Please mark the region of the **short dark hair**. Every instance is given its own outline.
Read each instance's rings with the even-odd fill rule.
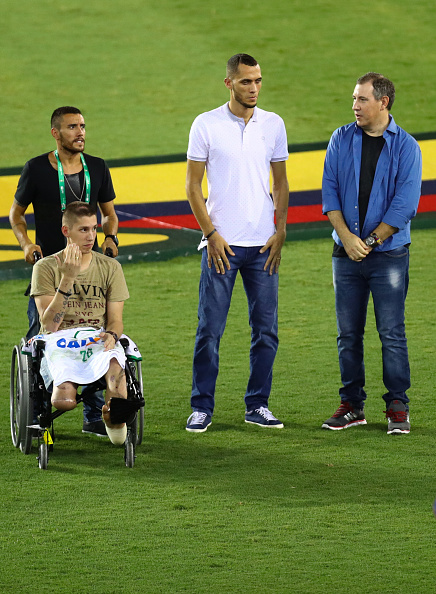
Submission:
[[[228,60],[226,72],[227,72],[227,78],[231,78],[235,76],[238,70],[240,64],[251,66],[257,66],[258,62],[251,56],[244,53],[240,53],[233,56]]]
[[[373,72],[369,72],[357,80],[357,84],[365,84],[371,82],[373,86],[373,95],[378,102],[383,96],[387,96],[389,98],[389,102],[386,109],[390,110],[391,109],[395,99],[395,87],[393,83],[387,78],[379,73]]]
[[[59,131],[62,117],[67,114],[78,114],[82,115],[80,110],[78,108],[70,106],[63,106],[55,109],[51,117],[51,128],[57,128]]]
[[[62,225],[72,228],[79,218],[86,217],[96,216],[96,211],[95,207],[83,202],[76,201],[70,203],[67,205],[62,217]]]

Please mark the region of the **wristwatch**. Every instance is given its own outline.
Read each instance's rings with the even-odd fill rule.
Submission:
[[[371,233],[369,236],[364,239],[364,242],[367,246],[372,248],[378,245],[380,245],[384,242],[374,233]]]
[[[105,239],[110,238],[111,238],[117,247],[118,247],[119,243],[118,237],[115,235],[110,234],[105,236]]]

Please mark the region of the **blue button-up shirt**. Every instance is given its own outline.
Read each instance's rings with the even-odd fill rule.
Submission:
[[[361,237],[365,238],[382,222],[397,228],[398,232],[389,237],[377,250],[386,251],[410,243],[410,221],[416,215],[421,191],[422,164],[421,151],[416,140],[396,124],[391,115],[390,122],[383,134],[385,141],[377,165]],[[359,209],[358,203],[362,146],[362,131],[354,122],[336,130],[331,137],[326,154],[322,186],[322,198],[323,214],[335,210],[340,210],[350,231],[356,235],[360,236]],[[338,245],[342,245],[337,233],[333,231],[333,238]]]

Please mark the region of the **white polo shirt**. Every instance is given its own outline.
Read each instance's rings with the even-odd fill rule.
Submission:
[[[288,149],[286,132],[283,120],[276,114],[255,107],[252,117],[246,126],[244,119],[233,116],[227,103],[216,109],[199,115],[193,123],[190,132],[187,156],[189,160],[206,162],[206,168],[208,188],[207,210],[214,226],[230,245],[246,247],[264,245],[275,231],[274,220],[274,205],[269,192],[270,163],[288,160]],[[204,247],[207,242],[202,240],[198,249]]]

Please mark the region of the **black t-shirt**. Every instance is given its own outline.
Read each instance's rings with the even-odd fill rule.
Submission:
[[[373,183],[378,160],[386,140],[381,136],[373,137],[362,131],[362,147],[361,164],[359,186],[359,214],[360,232],[362,233],[364,222],[367,212],[370,195]]]
[[[24,166],[15,195],[15,199],[23,208],[33,204],[36,234],[36,242],[41,248],[44,256],[51,255],[65,248],[65,238],[61,232],[62,216],[58,175],[57,170],[53,168],[48,158],[49,152],[28,161]],[[95,207],[100,203],[105,203],[114,200],[115,194],[109,169],[103,159],[84,154],[90,175],[91,185],[90,204]],[[77,200],[69,189],[66,182],[66,199],[67,203]],[[83,182],[83,170],[79,176],[81,187]]]
[[[359,206],[359,213],[360,235],[362,231],[366,215],[378,160],[386,140],[381,136],[373,137],[362,131],[362,147],[358,202]],[[333,252],[333,256],[338,257],[348,257],[344,247],[334,243]]]

